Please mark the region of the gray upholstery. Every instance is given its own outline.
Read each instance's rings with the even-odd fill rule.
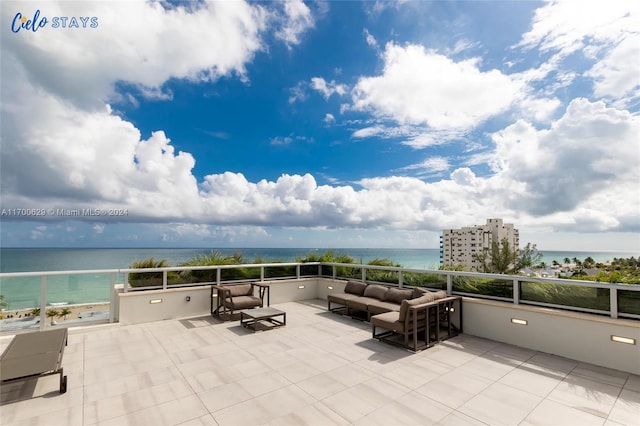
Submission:
[[[245,296],[235,296],[231,298],[227,298],[223,299],[224,306],[232,311],[258,307],[262,305],[262,301],[259,297],[253,296]]]
[[[233,297],[240,296],[247,296],[253,294],[253,286],[249,283],[244,284],[230,285],[225,286],[229,291],[229,296]]]
[[[422,296],[418,298],[412,299],[406,299],[402,301],[399,312],[399,321],[405,321],[410,306],[414,306],[431,302],[434,300],[433,293],[429,293]]]
[[[374,284],[370,284],[364,289],[363,296],[365,297],[377,299],[383,301],[387,292],[389,288],[385,286]]]
[[[375,315],[380,313],[393,312],[393,311],[398,312],[401,306],[398,304],[385,301],[380,301],[374,300],[376,301],[370,302],[367,306],[367,310],[371,315]]]
[[[370,303],[381,302],[377,299],[363,296],[347,301],[347,306],[351,309],[357,311],[368,311],[367,307]]]
[[[344,293],[354,294],[360,296],[362,296],[367,286],[367,284],[363,282],[353,281],[348,281],[345,287]]]
[[[385,295],[384,301],[397,304],[401,304],[402,300],[406,299],[410,299],[414,297],[413,295],[414,291],[410,289],[390,288]]]
[[[346,305],[348,300],[353,300],[359,298],[360,296],[354,294],[348,293],[337,293],[333,294],[329,294],[327,297],[328,301],[347,306]]]
[[[382,328],[387,330],[391,330],[398,333],[404,333],[404,321],[399,321],[399,312],[388,312],[379,314],[372,316],[370,320],[373,327],[377,327]]]

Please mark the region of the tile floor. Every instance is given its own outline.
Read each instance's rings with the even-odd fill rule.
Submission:
[[[370,339],[370,325],[327,312],[323,300],[276,305],[287,312],[287,327],[253,334],[233,322],[222,323],[209,317],[165,321],[129,326],[110,325],[71,331],[63,365],[68,376],[68,393],[58,394],[58,375],[2,386],[0,394],[0,425],[13,425],[391,425],[640,425],[640,376],[612,370],[467,335],[459,336],[416,354]],[[0,339],[0,350],[6,346],[10,338]]]

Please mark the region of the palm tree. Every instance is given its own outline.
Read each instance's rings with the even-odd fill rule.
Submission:
[[[55,317],[59,317],[60,316],[60,312],[56,309],[50,309],[46,311],[46,316],[51,318],[51,325],[54,325],[54,321],[53,321]]]
[[[571,263],[571,259],[569,257],[565,257],[564,259],[564,263],[565,265],[569,265]]]
[[[65,320],[68,318],[66,317],[72,313],[72,311],[67,307],[65,307],[61,309],[59,315]]]

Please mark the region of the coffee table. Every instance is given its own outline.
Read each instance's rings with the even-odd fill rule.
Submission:
[[[264,308],[248,309],[240,311],[240,322],[242,326],[255,331],[263,331],[268,330],[286,325],[286,312],[270,307]],[[282,316],[281,320],[275,318]]]

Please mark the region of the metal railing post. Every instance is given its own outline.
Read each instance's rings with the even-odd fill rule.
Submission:
[[[117,294],[115,289],[116,275],[116,274],[117,273],[113,272],[110,274],[111,278],[110,305],[110,309],[109,322],[112,323],[114,322],[114,316],[116,303],[115,302],[115,297],[117,297]]]
[[[40,309],[40,330],[44,330],[46,326],[46,298],[47,276],[43,275],[41,279],[41,286]]]
[[[296,267],[296,278],[299,280],[301,277],[301,273],[300,275],[301,269],[301,268],[300,264],[297,264]]]
[[[398,273],[398,282],[399,288],[403,288],[403,274],[402,270],[399,270]]]
[[[221,268],[217,268],[216,271],[216,284],[219,285],[220,285],[221,281]]]
[[[337,275],[337,269],[336,265],[332,265],[332,275],[333,279],[336,279]]]
[[[513,301],[514,305],[519,305],[520,297],[520,293],[519,280],[516,278],[514,278],[513,283]]]
[[[163,273],[162,280],[163,290],[167,290],[167,285],[168,273],[165,269],[162,273]]]
[[[366,281],[366,269],[363,264],[361,270],[361,277],[363,282]]]
[[[611,288],[610,289],[610,314],[611,318],[618,318],[618,305],[617,288],[613,287]]]
[[[264,280],[264,266],[260,266],[260,281],[263,282]]]
[[[447,275],[447,295],[452,295],[453,287],[453,276],[451,275]]]
[[[124,274],[124,279],[123,292],[126,293],[128,292],[129,282],[129,274],[130,273],[126,272]]]

